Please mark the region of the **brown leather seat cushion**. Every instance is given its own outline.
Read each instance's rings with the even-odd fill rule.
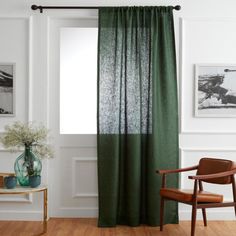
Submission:
[[[180,189],[168,188],[162,188],[160,191],[160,195],[166,198],[167,198],[178,201],[188,202],[192,202],[193,200],[193,190]],[[223,202],[223,195],[216,194],[204,191],[198,191],[197,198],[197,202],[203,202],[218,203]]]

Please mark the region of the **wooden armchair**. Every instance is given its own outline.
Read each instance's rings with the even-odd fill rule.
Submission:
[[[202,209],[203,218],[204,222],[204,226],[207,226],[206,208],[225,207],[234,207],[235,213],[236,215],[236,192],[234,175],[236,172],[236,163],[229,160],[218,159],[212,158],[202,158],[196,166],[186,168],[173,170],[157,170],[156,172],[162,175],[162,186],[160,190],[161,201],[160,214],[160,230],[163,231],[164,208],[164,204],[165,200],[172,200],[183,203],[187,204],[192,205],[192,213],[191,232],[191,236],[194,236],[195,232],[195,228],[197,209]],[[197,170],[196,176],[190,176],[187,178],[194,180],[194,190],[188,190],[169,188],[166,187],[166,174],[185,172],[186,171],[190,171],[192,170]],[[215,184],[232,184],[233,197],[234,201],[232,202],[223,202],[223,195],[217,194],[212,193],[203,191],[203,186],[202,182],[205,182]]]

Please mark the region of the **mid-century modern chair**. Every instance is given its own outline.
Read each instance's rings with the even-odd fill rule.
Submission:
[[[160,230],[163,231],[164,208],[164,204],[165,200],[172,200],[183,203],[187,204],[192,205],[192,213],[191,232],[191,236],[194,236],[196,219],[197,209],[202,209],[203,220],[204,222],[204,226],[207,226],[206,208],[225,207],[234,207],[235,213],[236,215],[236,192],[234,175],[236,172],[236,163],[232,161],[228,160],[211,158],[201,158],[198,165],[186,168],[179,169],[173,170],[159,170],[156,172],[162,175],[162,186],[160,190],[161,201],[160,214]],[[166,174],[183,172],[193,170],[197,170],[196,176],[188,176],[188,178],[194,180],[194,190],[189,190],[169,188],[166,187]],[[203,191],[203,186],[202,182],[207,182],[207,183],[223,185],[228,184],[232,184],[233,196],[234,202],[223,202],[223,195],[221,195]]]

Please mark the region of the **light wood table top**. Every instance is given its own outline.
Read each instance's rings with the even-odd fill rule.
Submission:
[[[41,185],[35,188],[32,188],[28,186],[18,186],[18,184],[15,188],[11,189],[4,188],[0,188],[0,194],[26,194],[36,192],[45,191],[43,190],[47,189],[47,186],[45,185]]]

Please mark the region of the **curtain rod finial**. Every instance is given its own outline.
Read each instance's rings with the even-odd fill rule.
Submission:
[[[38,8],[38,6],[36,5],[32,5],[31,8],[33,10],[37,10]]]
[[[179,5],[177,5],[173,8],[176,10],[180,10],[181,8],[181,6]]]

